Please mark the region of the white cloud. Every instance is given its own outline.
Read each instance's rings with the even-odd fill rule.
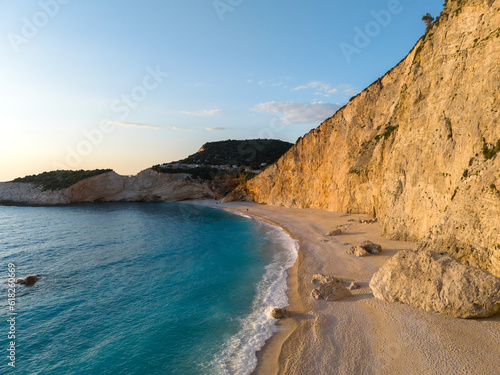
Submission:
[[[193,116],[211,116],[218,115],[224,112],[224,111],[217,109],[211,109],[211,110],[191,111],[180,111],[181,115],[182,114]]]
[[[126,127],[148,128],[155,129],[168,129],[178,131],[197,132],[201,130],[212,131],[222,131],[231,129],[232,128],[220,127],[216,126],[212,127],[206,127],[202,128],[198,127],[181,127],[169,125],[161,126],[152,125],[136,123],[125,122],[115,121],[110,122],[110,124]]]
[[[108,122],[111,124],[118,125],[118,126],[131,127],[148,128],[157,129],[161,129],[161,127],[160,126],[150,125],[137,123],[123,122],[117,121]]]
[[[289,80],[291,78],[284,76],[286,77],[282,77],[282,79],[277,79],[261,80],[257,82],[257,86],[258,85],[262,87],[280,87],[278,86],[288,87],[285,85],[285,81]],[[248,83],[252,83],[254,81],[250,80],[249,79]]]
[[[312,81],[305,85],[301,85],[290,90],[292,91],[296,91],[308,89],[314,89],[316,95],[320,95],[326,97],[328,97],[333,94],[340,92],[344,93],[346,95],[351,95],[358,91],[350,85],[345,84],[336,86],[334,87],[327,83],[319,81]]]
[[[271,114],[280,117],[282,124],[311,124],[321,122],[335,113],[342,105],[337,104],[321,102],[308,103],[288,102],[273,102],[261,103],[252,108],[253,111]]]
[[[166,128],[174,130],[186,130],[175,126],[168,125],[164,127],[166,127]]]

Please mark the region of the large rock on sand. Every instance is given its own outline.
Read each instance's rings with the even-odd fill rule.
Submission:
[[[338,236],[343,234],[342,230],[340,229],[335,229],[326,234],[326,236]]]
[[[341,279],[338,279],[332,276],[326,276],[317,274],[313,276],[312,283],[317,285],[316,289],[312,290],[311,295],[313,298],[318,300],[335,301],[341,300],[352,296],[349,290],[343,284]]]
[[[352,254],[361,257],[367,256],[371,254],[377,254],[381,252],[382,251],[382,247],[381,246],[370,241],[364,241],[358,246],[352,246],[348,251],[347,249],[346,254]]]
[[[471,318],[488,317],[500,311],[500,279],[486,271],[462,264],[450,256],[428,251],[415,251],[406,250],[399,252],[394,256],[374,274],[370,282],[370,286],[376,298],[390,302],[401,302],[413,306],[420,307],[430,312],[438,312],[445,315],[460,318]]]
[[[377,254],[381,252],[382,250],[382,249],[381,245],[373,243],[373,242],[367,240],[361,243],[360,246],[368,252],[372,254]]]
[[[358,257],[364,257],[370,255],[365,249],[360,246],[352,246],[352,247],[344,253],[349,254],[355,255]]]

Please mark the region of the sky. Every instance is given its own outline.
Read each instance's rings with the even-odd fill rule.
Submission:
[[[271,138],[294,142],[325,119],[405,57],[426,29],[421,17],[428,12],[435,16],[441,12],[443,0],[361,0],[355,1],[317,0],[50,0],[0,0],[0,181],[8,181],[17,177],[54,170],[111,168],[120,174],[131,175],[157,164],[181,159],[197,151],[205,142],[230,139]]]

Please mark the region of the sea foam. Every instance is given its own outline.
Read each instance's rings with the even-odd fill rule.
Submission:
[[[272,308],[284,308],[288,306],[287,285],[287,270],[293,266],[297,257],[299,248],[298,241],[292,239],[282,228],[253,219],[258,223],[269,238],[275,252],[272,263],[266,266],[266,271],[262,279],[258,284],[251,312],[241,319],[241,327],[238,333],[225,342],[220,352],[211,363],[211,374],[244,375],[252,373],[257,366],[257,353],[277,330],[275,323],[278,321],[271,316]],[[240,216],[249,217],[241,213]]]

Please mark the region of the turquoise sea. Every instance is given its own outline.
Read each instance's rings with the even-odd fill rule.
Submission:
[[[257,365],[255,353],[273,333],[275,320],[269,315],[272,307],[285,307],[288,302],[286,295],[286,270],[294,263],[297,253],[297,244],[280,229],[250,218],[217,209],[186,204],[146,203],[116,203],[51,207],[0,207],[0,272],[1,278],[0,341],[3,352],[0,367],[1,374],[183,374],[249,374]],[[15,368],[8,366],[10,318],[8,292],[9,264],[15,265],[16,278],[40,273],[41,278],[34,286],[16,286],[15,291]]]

